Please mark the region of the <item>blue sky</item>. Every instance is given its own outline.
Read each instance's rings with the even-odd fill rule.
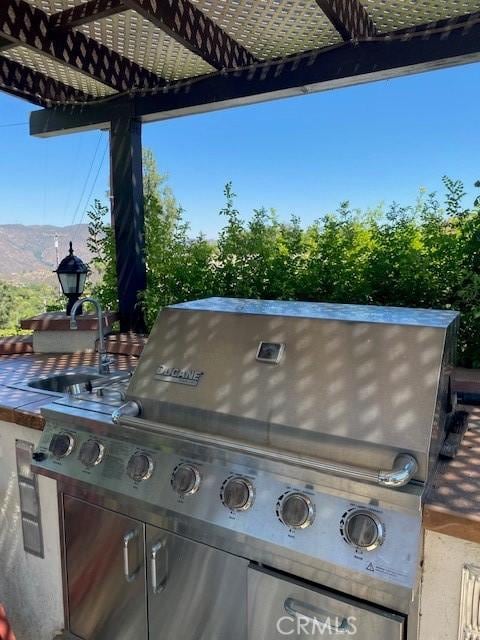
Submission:
[[[336,208],[340,201],[348,199],[353,205],[363,208],[394,200],[403,203],[413,202],[420,187],[440,191],[442,175],[446,174],[464,181],[472,199],[474,181],[480,178],[480,63],[457,68],[323,93],[146,125],[143,132],[144,145],[153,149],[161,171],[169,174],[169,181],[195,232],[202,230],[212,238],[223,222],[217,213],[224,203],[223,186],[230,179],[238,196],[237,203],[245,218],[259,206],[274,207],[283,220],[294,213],[307,223]],[[85,209],[95,196],[105,200],[108,187],[108,164],[107,133],[92,132],[42,140],[29,137],[27,123],[32,105],[0,93],[0,223],[51,224],[65,225],[85,220]]]

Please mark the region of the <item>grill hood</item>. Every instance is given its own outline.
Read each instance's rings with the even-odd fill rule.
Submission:
[[[142,405],[142,418],[152,422],[162,422],[209,434],[231,438],[247,444],[267,446],[278,450],[372,468],[388,467],[399,452],[413,453],[419,465],[416,480],[425,481],[441,445],[451,404],[449,379],[454,360],[458,316],[457,312],[369,306],[211,298],[167,307],[161,311],[128,389],[128,397]]]

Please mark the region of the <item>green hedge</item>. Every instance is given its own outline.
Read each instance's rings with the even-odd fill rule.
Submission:
[[[249,220],[244,220],[235,207],[235,197],[230,184],[225,188],[226,206],[220,213],[224,220],[224,225],[216,241],[210,243],[203,235],[192,239],[173,195],[157,172],[152,155],[148,152],[145,159],[146,256],[149,284],[141,299],[148,325],[152,324],[160,308],[171,303],[213,295],[273,299],[282,299],[457,309],[462,313],[459,349],[460,363],[465,366],[480,366],[480,199],[466,210],[462,205],[465,195],[462,182],[444,178],[445,195],[443,204],[432,194],[421,192],[414,206],[403,207],[393,204],[388,210],[382,207],[364,212],[351,209],[348,202],[344,202],[336,213],[327,215],[305,228],[295,216],[288,223],[280,222],[271,210],[257,209]],[[114,307],[117,301],[114,246],[111,230],[104,220],[107,210],[97,201],[90,214],[90,246],[96,256],[95,263],[103,278],[95,291],[109,307]]]

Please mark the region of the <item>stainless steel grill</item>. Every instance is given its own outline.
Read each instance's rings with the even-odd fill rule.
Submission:
[[[352,635],[360,640],[417,639],[422,497],[433,470],[456,404],[448,382],[453,367],[458,316],[455,312],[339,305],[214,299],[174,305],[162,311],[126,392],[127,401],[114,410],[114,425],[110,419],[113,401],[103,410],[86,395],[58,402],[45,410],[47,423],[34,463],[35,470],[58,479],[62,515],[67,629],[70,636],[89,639],[156,638],[191,640],[269,640],[310,635],[300,624],[311,625],[317,635]],[[97,576],[89,573],[109,549]]]

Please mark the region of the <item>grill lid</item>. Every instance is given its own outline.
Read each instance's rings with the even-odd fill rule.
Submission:
[[[175,424],[205,433],[218,434],[249,443],[365,467],[389,467],[398,452],[413,453],[419,464],[418,479],[426,480],[430,461],[436,458],[443,436],[449,406],[449,373],[453,364],[458,317],[457,312],[369,306],[213,298],[170,306],[161,311],[129,387],[129,398],[140,401],[145,419]]]

